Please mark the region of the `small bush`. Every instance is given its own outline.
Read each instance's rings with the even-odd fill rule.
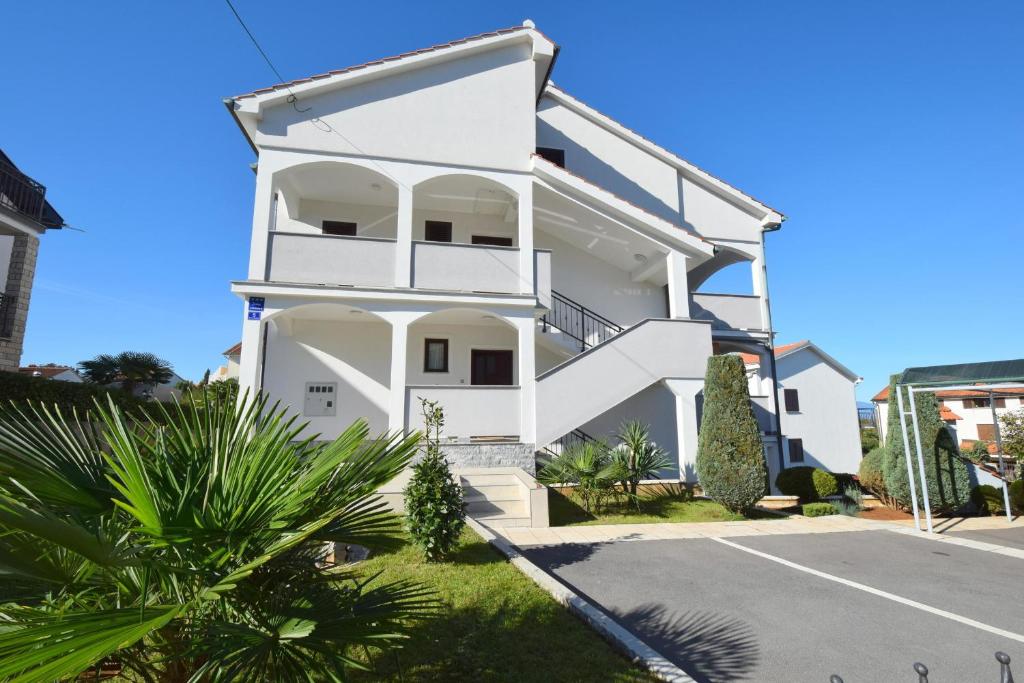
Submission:
[[[1012,508],[1015,513],[1024,513],[1024,479],[1018,479],[1010,484],[1009,491],[1010,502]]]
[[[437,402],[421,399],[425,428],[426,454],[422,461],[413,467],[413,475],[404,492],[404,499],[408,530],[414,542],[422,548],[425,558],[429,561],[441,560],[455,548],[465,524],[465,511],[462,488],[455,481],[440,447],[440,436],[444,423],[444,412]]]
[[[813,485],[817,498],[823,498],[835,495],[839,492],[839,484],[836,476],[829,472],[819,469],[815,469],[812,473],[812,479]]]
[[[872,450],[862,459],[859,470],[859,481],[862,486],[887,504],[888,496],[883,473],[883,460],[886,456],[883,448],[879,447]]]
[[[837,508],[830,503],[820,502],[806,503],[802,507],[802,514],[806,517],[817,517],[837,514]]]
[[[980,440],[973,443],[971,447],[964,454],[970,461],[976,464],[980,464],[985,462],[989,454],[988,448],[989,446],[988,442]]]
[[[866,455],[873,450],[880,446],[880,439],[877,430],[873,429],[862,429],[860,433],[862,449],[862,454]]]
[[[975,487],[971,490],[970,499],[979,515],[998,514],[1005,512],[1004,505],[1003,493],[1001,489],[991,485],[982,484]]]
[[[799,466],[785,469],[777,474],[775,485],[784,495],[798,496],[802,503],[814,501],[816,496],[813,479],[814,468],[809,466]]]

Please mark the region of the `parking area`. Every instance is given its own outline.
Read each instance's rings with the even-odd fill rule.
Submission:
[[[885,530],[814,534],[782,534],[526,546],[521,548],[528,558],[606,612],[699,681],[787,681],[828,682],[830,674],[840,674],[845,682],[918,681],[911,667],[916,660],[929,666],[931,683],[947,681],[999,682],[999,667],[993,655],[998,649],[1010,654],[1020,677],[1024,662],[1024,559]],[[990,543],[1024,542],[1024,528],[968,532],[963,534],[998,534],[997,538],[975,538]]]

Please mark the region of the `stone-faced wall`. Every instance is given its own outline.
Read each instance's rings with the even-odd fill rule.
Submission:
[[[39,243],[38,237],[23,234],[16,236],[12,247],[7,279],[4,289],[5,304],[3,309],[8,317],[0,329],[6,336],[0,338],[0,370],[16,371],[20,364]]]

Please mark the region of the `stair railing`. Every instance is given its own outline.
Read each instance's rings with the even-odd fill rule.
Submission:
[[[547,332],[549,327],[554,327],[578,343],[582,352],[613,337],[625,329],[577,302],[555,291],[551,291],[551,307],[542,319],[543,331]]]

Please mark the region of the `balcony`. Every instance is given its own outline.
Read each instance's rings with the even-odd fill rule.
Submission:
[[[46,191],[45,187],[20,171],[17,167],[8,162],[7,158],[0,153],[0,205],[47,227],[59,227],[63,222],[60,217],[46,201],[45,197]]]
[[[274,231],[269,234],[267,280],[279,282],[377,287],[390,287],[394,285],[395,275],[396,241],[392,238],[350,237]]]
[[[457,437],[463,439],[474,437],[518,437],[520,433],[520,390],[518,386],[484,386],[462,385],[451,386],[433,385],[409,385],[406,391],[406,411],[409,430],[420,430],[424,428],[422,416],[419,411],[421,398],[439,402],[444,407],[446,419],[444,430],[445,437]]]
[[[761,314],[761,298],[754,295],[744,295],[701,293],[692,293],[690,297],[691,319],[711,321],[713,330],[764,330]]]

